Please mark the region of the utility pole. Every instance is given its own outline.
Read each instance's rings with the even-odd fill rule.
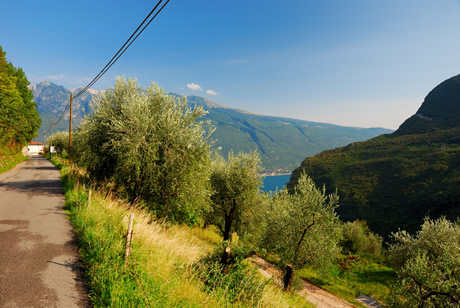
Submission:
[[[52,149],[51,151],[52,147],[52,143],[53,129],[53,121],[51,121],[51,128],[50,143],[50,157],[52,157]]]
[[[72,127],[72,110],[73,94],[70,94],[70,110],[69,127],[69,162],[71,162],[71,147]]]
[[[43,148],[43,154],[45,154],[46,143],[46,139],[45,135],[46,133],[44,129],[43,130],[43,142],[44,140],[43,145],[44,145]]]

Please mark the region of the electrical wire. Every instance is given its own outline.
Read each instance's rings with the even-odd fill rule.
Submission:
[[[123,45],[112,58],[104,67],[93,79],[91,82],[76,94],[74,96],[75,99],[85,92],[99,80],[112,66],[124,53],[145,29],[157,16],[169,2],[171,0],[167,0],[164,4],[149,21],[145,25],[145,23],[156,10],[159,6],[163,0],[160,0],[150,12],[147,16],[137,28]],[[142,29],[139,31],[140,27]]]
[[[75,99],[82,95],[100,79],[113,65],[124,53],[132,44],[146,28],[157,16],[169,2],[171,0],[167,0],[159,10],[151,17],[152,15],[163,1],[164,0],[159,0],[158,2],[143,21],[141,23],[117,52],[98,74],[94,77],[92,81],[76,94],[72,97]],[[70,98],[69,101],[64,109],[57,122],[53,123],[53,125],[57,125],[63,118],[65,114],[70,108]],[[48,130],[49,132],[51,129],[51,124]],[[47,130],[44,130],[46,135]],[[147,19],[149,21],[146,23]]]

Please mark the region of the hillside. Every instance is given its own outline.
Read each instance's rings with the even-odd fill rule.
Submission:
[[[338,211],[342,220],[365,219],[373,230],[384,236],[401,228],[413,233],[422,222],[425,216],[436,218],[444,215],[451,219],[455,219],[460,216],[460,141],[460,75],[445,81],[430,92],[415,115],[405,121],[397,131],[392,134],[383,135],[364,142],[353,143],[345,147],[325,151],[313,157],[308,158],[294,171],[287,187],[293,187],[301,171],[306,171],[315,181],[319,185],[325,184],[328,191],[338,190],[342,201]]]
[[[266,172],[275,172],[288,173],[301,163],[303,157],[313,155],[327,149],[345,145],[353,142],[365,140],[391,131],[387,129],[377,128],[366,128],[346,127],[323,123],[312,122],[285,118],[264,116],[252,114],[242,110],[232,109],[205,98],[197,96],[188,96],[187,99],[190,105],[200,105],[209,112],[203,120],[210,120],[216,129],[213,135],[216,147],[222,147],[222,154],[227,154],[231,149],[235,152],[257,150],[261,153],[262,162]],[[32,87],[41,117],[43,121],[42,127],[49,127],[51,120],[56,121],[67,103],[71,92],[63,87],[47,82],[43,82]],[[73,114],[75,127],[90,109],[89,104],[94,95],[86,93],[74,102]],[[54,130],[68,130],[68,116]],[[38,140],[43,140],[43,134],[41,129]]]

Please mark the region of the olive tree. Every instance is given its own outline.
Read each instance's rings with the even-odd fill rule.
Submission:
[[[154,83],[146,89],[137,85],[137,81],[118,78],[114,88],[108,90],[93,100],[92,112],[84,118],[75,136],[76,148],[78,155],[77,161],[85,165],[90,175],[97,179],[114,181],[133,203],[138,198],[147,201],[155,213],[172,221],[193,222],[209,205],[209,192],[208,188],[210,167],[210,143],[208,142],[211,132],[204,129],[204,123],[198,119],[207,113],[202,107],[196,106],[192,108],[188,106],[185,98],[177,98],[166,93]]]
[[[57,152],[64,156],[66,156],[68,152],[69,148],[69,133],[66,131],[60,131],[47,138],[46,145],[48,153],[50,150],[50,146],[53,146]]]
[[[212,170],[210,180],[212,191],[211,197],[212,205],[212,210],[208,217],[208,221],[217,225],[220,229],[223,235],[224,240],[229,240],[231,232],[239,232],[242,227],[250,223],[250,219],[259,199],[259,188],[262,183],[260,173],[261,169],[261,162],[258,152],[242,153],[235,155],[230,151],[227,161],[220,156],[216,157],[212,164]]]
[[[285,289],[291,289],[294,278],[295,269],[307,265],[319,268],[324,268],[332,262],[340,251],[338,243],[340,239],[340,222],[335,212],[338,205],[338,198],[337,194],[326,195],[325,188],[318,189],[310,177],[303,173],[300,177],[292,195],[284,190],[273,196],[270,210],[267,214],[267,224],[265,237],[263,241],[263,246],[279,255],[283,261],[287,263],[284,285]]]
[[[343,224],[342,228],[342,232],[343,238],[340,242],[340,244],[344,253],[349,253],[347,252],[362,254],[369,254],[377,256],[381,253],[383,238],[380,236],[370,231],[369,227],[367,225],[366,221],[362,220],[356,220],[352,222],[347,222]]]
[[[443,217],[436,220],[430,220],[426,218],[419,231],[413,237],[405,231],[399,231],[392,234],[393,242],[389,245],[390,260],[397,272],[398,276],[393,299],[395,306],[408,307],[458,307],[460,300],[460,221],[452,222]]]

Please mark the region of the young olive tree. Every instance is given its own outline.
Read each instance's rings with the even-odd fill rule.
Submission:
[[[76,147],[79,153],[78,161],[85,165],[90,175],[99,180],[110,180],[115,182],[126,194],[132,203],[139,198],[148,202],[157,215],[167,218],[172,221],[193,222],[209,205],[210,144],[208,140],[211,133],[205,131],[203,122],[197,120],[207,112],[197,105],[193,108],[188,107],[186,100],[167,95],[161,88],[153,84],[148,89],[138,86],[136,81],[118,78],[114,88],[108,90],[93,100],[91,114],[85,117],[77,132],[75,139]]]
[[[208,221],[217,225],[223,234],[224,240],[229,240],[231,232],[240,232],[241,228],[250,223],[250,218],[258,202],[259,196],[259,188],[262,183],[259,173],[262,170],[260,158],[257,152],[243,153],[235,155],[231,151],[228,156],[228,162],[220,156],[216,157],[212,164],[212,170],[210,180],[212,191],[211,197],[212,205],[212,210],[208,217]]]
[[[325,187],[321,190],[317,188],[311,178],[304,173],[300,177],[293,194],[289,194],[286,189],[273,196],[271,208],[267,214],[267,224],[265,237],[262,246],[278,254],[287,265],[284,280],[284,286],[286,290],[291,290],[294,279],[295,269],[307,265],[319,268],[324,268],[332,262],[340,251],[338,243],[341,237],[341,232],[340,222],[335,212],[338,205],[338,194],[325,195]]]
[[[452,222],[442,217],[436,220],[430,220],[426,218],[419,231],[413,237],[405,231],[400,231],[392,234],[394,242],[389,247],[391,261],[397,272],[398,278],[395,287],[395,295],[393,299],[395,306],[406,307],[459,307],[460,303],[460,221]]]

